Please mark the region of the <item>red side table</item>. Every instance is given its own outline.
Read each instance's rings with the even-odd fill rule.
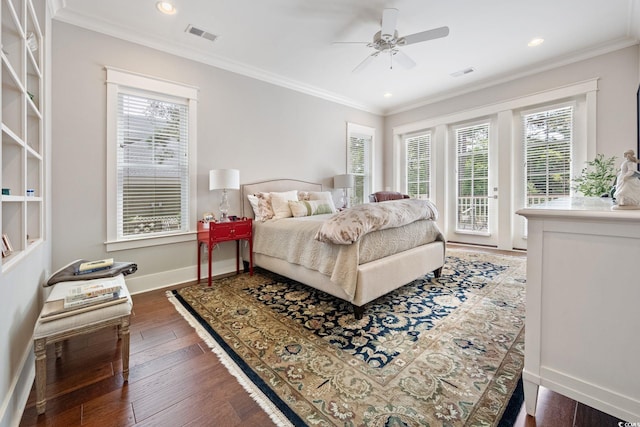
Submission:
[[[208,228],[205,228],[205,224],[201,221],[198,222],[198,236],[197,240],[198,246],[198,283],[201,279],[201,248],[202,244],[206,244],[208,249],[208,286],[211,286],[212,278],[212,252],[214,247],[219,243],[229,241],[236,241],[236,272],[239,273],[240,245],[240,240],[245,240],[249,242],[249,254],[250,258],[249,267],[250,275],[253,275],[253,259],[252,236],[252,219],[248,218],[245,218],[234,221],[224,222],[208,222]]]

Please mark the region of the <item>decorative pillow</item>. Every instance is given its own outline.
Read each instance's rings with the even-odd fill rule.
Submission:
[[[262,221],[262,219],[260,215],[259,206],[259,200],[257,196],[252,194],[246,196],[251,206],[252,210],[254,214],[254,219],[257,221]]]
[[[313,200],[322,201],[326,202],[330,207],[331,209],[331,213],[335,213],[337,211],[334,204],[332,193],[327,191],[328,192],[309,192],[309,200]]]
[[[288,201],[298,201],[298,192],[294,190],[286,192],[271,192],[271,206],[273,210],[274,214],[274,219],[279,219],[283,218],[292,217],[293,215],[289,207]]]
[[[298,191],[298,200],[301,201],[306,201],[310,200],[310,195],[308,191]]]
[[[309,200],[307,201],[288,201],[289,207],[294,217],[299,217],[315,215],[326,214],[334,213],[335,211],[333,204],[330,204],[325,201],[321,200]]]
[[[273,218],[275,214],[272,208],[271,201],[271,194],[262,192],[255,195],[258,199],[257,212],[254,211],[255,213],[256,220],[263,222]]]

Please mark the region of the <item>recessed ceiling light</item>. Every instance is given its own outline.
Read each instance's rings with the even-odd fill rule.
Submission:
[[[389,92],[385,92],[383,96],[386,98],[389,98],[393,96],[393,94]]]
[[[156,4],[157,9],[161,12],[165,14],[172,15],[176,13],[176,9],[174,5],[170,2],[166,1],[158,1]]]
[[[529,47],[533,47],[538,46],[544,42],[544,39],[542,38],[533,38],[528,44]]]

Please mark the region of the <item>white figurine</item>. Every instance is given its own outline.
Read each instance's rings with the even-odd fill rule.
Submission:
[[[640,209],[640,182],[639,175],[636,164],[639,163],[633,150],[629,150],[624,153],[625,159],[622,164],[616,182],[616,189],[614,193],[614,197],[617,203],[612,209]]]

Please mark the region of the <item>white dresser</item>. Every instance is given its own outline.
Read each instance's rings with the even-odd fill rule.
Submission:
[[[528,414],[535,415],[538,387],[540,385],[626,421],[640,423],[640,210],[611,210],[611,199],[591,198],[558,199],[543,205],[522,209],[516,212],[528,219],[528,238],[524,383],[526,409]]]

